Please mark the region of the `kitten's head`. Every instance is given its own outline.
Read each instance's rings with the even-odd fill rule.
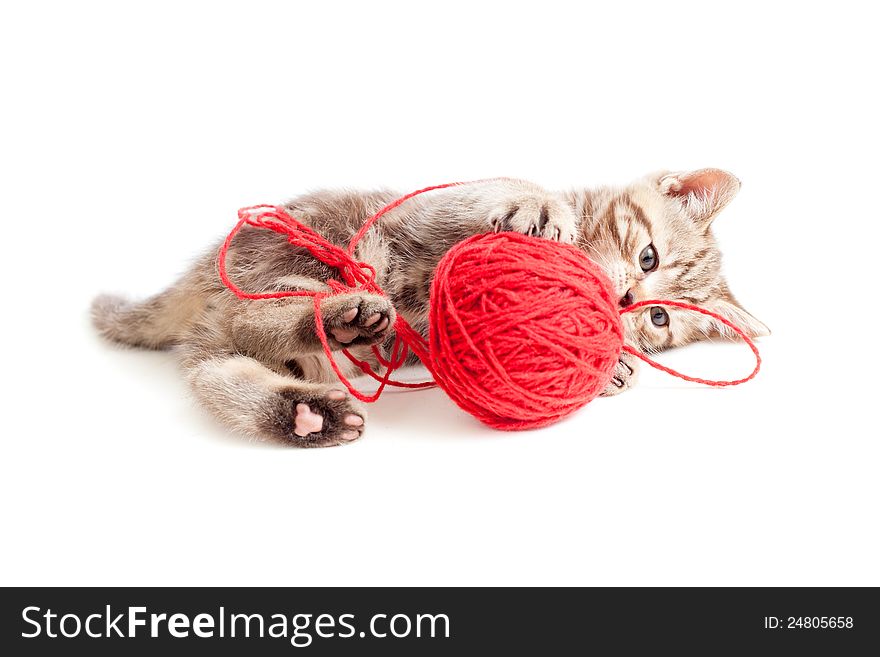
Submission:
[[[704,169],[686,173],[663,172],[649,176],[623,189],[599,189],[584,200],[584,220],[579,241],[588,254],[606,270],[623,307],[645,299],[662,299],[686,302],[713,311],[741,328],[748,335],[754,337],[769,334],[767,327],[743,309],[735,299],[721,273],[721,256],[710,228],[715,217],[739,191],[740,183],[732,174],[716,169]],[[653,351],[681,345],[703,338],[717,336],[736,337],[726,326],[709,317],[673,308],[649,307],[624,315],[628,334],[642,349]]]

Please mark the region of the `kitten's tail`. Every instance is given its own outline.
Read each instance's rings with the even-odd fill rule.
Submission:
[[[91,315],[93,324],[102,336],[112,341],[131,346],[153,349],[166,349],[178,343],[181,334],[193,315],[192,305],[179,298],[173,288],[141,302],[131,302],[114,295],[101,295],[94,299],[91,306]]]

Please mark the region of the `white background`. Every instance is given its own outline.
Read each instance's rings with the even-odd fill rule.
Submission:
[[[6,3],[0,14],[2,250],[2,443],[0,584],[218,585],[453,584],[736,585],[879,585],[876,309],[878,147],[875,23],[853,3],[760,3],[760,10],[705,3],[554,3],[193,3]],[[277,201],[317,187],[390,185],[405,191],[440,182],[500,175],[527,177],[550,187],[624,182],[656,169],[727,168],[743,180],[743,192],[715,223],[733,291],[775,333],[760,342],[766,365],[756,382],[731,390],[704,389],[647,371],[636,391],[592,403],[573,418],[547,430],[510,435],[484,429],[435,391],[388,395],[372,407],[366,438],[342,449],[296,450],[254,444],[229,434],[190,402],[171,355],[121,350],[98,341],[87,322],[88,301],[101,290],[146,296],[172,281],[195,255],[228,230],[240,205]],[[750,369],[748,349],[734,344],[691,347],[664,358],[694,374],[735,376]]]

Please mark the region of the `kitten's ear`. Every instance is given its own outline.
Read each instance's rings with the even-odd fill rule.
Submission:
[[[768,327],[744,309],[731,294],[727,293],[722,297],[708,304],[708,309],[726,319],[741,329],[748,336],[752,338],[767,336],[771,333]],[[730,328],[714,319],[709,317],[710,325],[710,336],[738,339],[737,335]]]
[[[719,169],[708,168],[690,172],[667,173],[660,176],[658,182],[660,193],[675,199],[681,203],[682,210],[697,222],[708,226],[714,218],[735,196],[740,189],[741,183],[734,175]]]

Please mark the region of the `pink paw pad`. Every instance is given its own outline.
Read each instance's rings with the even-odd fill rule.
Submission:
[[[360,416],[353,414],[348,414],[344,419],[345,424],[351,426],[358,427],[364,425],[364,420]]]
[[[341,344],[346,344],[352,341],[358,336],[358,332],[356,329],[341,327],[335,327],[330,329],[334,338]]]
[[[309,406],[304,403],[299,403],[296,407],[297,414],[295,419],[294,428],[294,432],[297,436],[304,437],[311,433],[317,433],[321,431],[323,427],[323,416],[312,412]]]

